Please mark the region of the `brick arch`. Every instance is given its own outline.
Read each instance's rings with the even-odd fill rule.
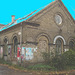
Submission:
[[[45,33],[41,33],[36,36],[36,40],[38,44],[37,45],[37,51],[38,49],[37,54],[38,54],[37,58],[39,62],[44,61],[42,56],[42,52],[49,52],[49,47],[48,43],[50,42],[50,37]],[[40,58],[39,59],[39,57],[40,57]]]
[[[53,44],[57,45],[55,46],[56,50],[55,48],[55,54],[61,55],[64,51],[64,45],[66,45],[66,42],[63,36],[59,35],[55,36]]]
[[[49,43],[51,39],[48,34],[44,33],[39,33],[36,37],[35,41],[39,41],[37,40],[42,36],[46,37],[48,40]]]
[[[69,37],[67,41],[68,46],[70,44],[68,43],[72,40],[73,41],[75,41],[75,38],[73,37]]]
[[[75,44],[75,37],[69,37],[67,41],[68,46],[69,44],[69,49],[74,49],[75,47],[74,48]]]
[[[13,38],[16,36],[18,40],[19,43],[19,39],[20,39],[18,34],[16,33],[14,33],[11,38],[11,42],[13,42]]]
[[[3,39],[3,43],[4,45],[4,41],[6,38],[9,44],[9,40],[7,36],[6,35]]]
[[[66,45],[66,41],[65,41],[64,37],[63,37],[59,35],[55,37],[54,40],[53,44],[55,44],[57,39],[59,38],[63,40],[64,45]]]
[[[3,39],[3,44],[4,44],[3,48],[3,52],[4,58],[7,54],[8,56],[8,47],[9,41],[7,36],[6,35]]]
[[[11,55],[13,61],[13,58],[15,60],[17,56],[17,49],[19,41],[19,35],[16,33],[14,33],[11,38],[12,46],[12,52],[11,50],[12,57]],[[16,38],[16,42],[15,40]],[[16,56],[16,57],[15,58],[15,56]]]
[[[37,45],[37,46],[40,51],[40,48],[43,52],[44,51],[46,50],[48,53],[49,49],[49,45],[48,45],[50,42],[50,37],[45,33],[41,33],[37,35],[36,40],[38,44]]]

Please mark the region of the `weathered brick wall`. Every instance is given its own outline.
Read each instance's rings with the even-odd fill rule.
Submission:
[[[22,34],[22,38],[23,46],[26,47],[31,47],[31,48],[35,47],[33,48],[37,47],[37,52],[33,52],[34,59],[33,57],[32,61],[31,59],[30,62],[39,62],[43,61],[42,56],[40,53],[41,53],[41,50],[43,50],[43,47],[40,47],[39,43],[41,40],[39,42],[39,38],[42,37],[42,42],[41,45],[41,46],[45,44],[42,44],[45,42],[46,44],[46,40],[48,41],[47,44],[44,45],[47,45],[48,49],[49,52],[53,51],[53,53],[56,47],[56,45],[54,45],[54,38],[57,36],[62,36],[65,40],[66,44],[64,45],[68,45],[70,40],[70,38],[75,37],[75,25],[73,20],[70,15],[60,1],[55,1],[57,2],[52,3],[46,7],[46,8],[42,10],[37,14],[36,14],[26,21],[28,21],[38,23],[41,25],[37,27],[36,26],[24,25],[23,23],[22,27],[23,25]],[[4,32],[0,33],[1,43],[1,44],[5,43],[3,41],[5,36],[8,37],[9,44],[13,42],[12,41],[13,36],[17,35],[16,36],[18,37],[19,43],[20,41],[20,35],[19,37],[18,32],[20,32],[21,26],[19,26],[12,28],[11,26],[10,30],[8,30]],[[58,26],[56,23],[54,18],[56,14],[60,14],[62,18],[62,22],[61,26]],[[65,46],[64,49],[68,49],[68,46]],[[45,36],[43,37],[41,36]]]
[[[75,27],[75,25],[72,18],[71,19],[70,15],[61,3],[57,1],[58,2],[56,2],[51,6],[49,8],[49,5],[47,9],[46,7],[45,9],[41,11],[37,14],[30,18],[28,21],[38,23],[41,25],[39,27],[35,27],[35,28],[30,26],[26,28],[25,33],[26,31],[27,37],[27,39],[25,40],[30,41],[37,41],[36,38],[40,35],[47,34],[43,36],[46,36],[48,39],[49,41],[50,39],[49,43],[53,44],[54,40],[55,37],[60,35],[61,36],[65,39],[66,45],[69,45],[69,41],[71,41],[67,39],[74,37],[75,37],[75,31],[74,33]],[[63,22],[62,20],[62,24],[63,25],[59,26],[55,23],[55,19],[54,18],[55,14],[57,14],[57,13],[61,14],[62,18]],[[49,47],[49,51],[55,51],[55,49],[56,45],[48,45]],[[67,49],[69,48],[66,46],[63,47],[65,51]],[[40,58],[39,61],[42,61],[42,59],[39,54],[39,58]],[[39,53],[40,54],[38,51],[37,57],[38,55]],[[41,48],[40,50],[42,50]]]

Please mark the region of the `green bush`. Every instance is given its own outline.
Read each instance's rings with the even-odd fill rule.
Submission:
[[[66,52],[65,52],[61,55],[60,56],[56,55],[52,60],[52,62],[53,66],[57,68],[58,70],[62,70],[67,68],[68,67],[75,66],[75,51],[71,50],[70,50]]]
[[[51,55],[50,54],[45,52],[43,53],[43,57],[45,61],[45,63],[49,65],[58,69],[59,70],[63,70],[69,68],[67,69],[71,68],[71,69],[73,68],[71,67],[75,68],[75,67],[74,67],[73,66],[75,66],[75,52],[74,50],[70,50],[66,52],[64,52],[64,53],[60,55],[56,55],[51,58]]]
[[[75,66],[75,51],[74,50],[70,50],[68,51],[63,53],[62,57],[62,61],[64,61],[64,64],[67,66]]]
[[[42,55],[45,63],[49,64],[50,62],[50,53],[44,52],[42,52]]]
[[[55,56],[52,60],[52,66],[53,66],[59,70],[63,70],[65,68],[64,64],[65,66],[63,59],[62,61],[62,57],[57,55],[58,56]]]
[[[5,61],[4,59],[0,59],[0,64],[8,64],[10,67],[12,65],[11,61]]]

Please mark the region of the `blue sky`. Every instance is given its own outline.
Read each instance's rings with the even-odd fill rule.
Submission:
[[[52,0],[0,0],[0,23],[3,24],[7,24],[11,22],[11,15],[15,15],[15,17],[16,19],[20,17],[22,17],[28,14],[37,9],[50,3],[51,3]],[[62,1],[65,5],[73,17],[74,18],[75,18],[74,14],[75,15],[74,9],[75,11],[75,4],[74,6],[75,0],[62,0]]]

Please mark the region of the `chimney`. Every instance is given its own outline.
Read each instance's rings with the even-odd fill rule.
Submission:
[[[16,21],[15,20],[15,15],[10,16],[12,17],[12,22]]]

